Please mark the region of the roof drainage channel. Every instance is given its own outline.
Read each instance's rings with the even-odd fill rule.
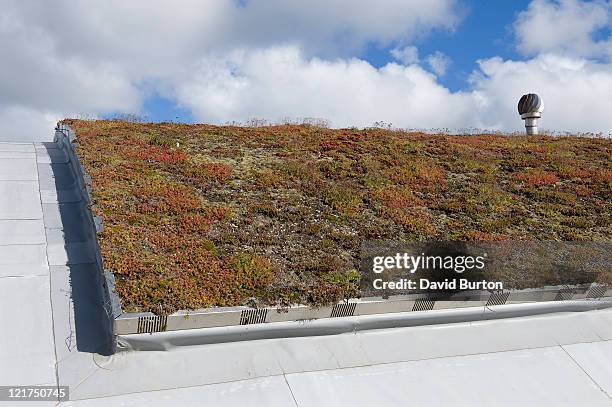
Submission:
[[[315,307],[299,305],[280,310],[273,308],[263,308],[255,309],[243,306],[205,309],[190,311],[181,311],[168,315],[156,315],[150,312],[140,313],[124,313],[114,319],[114,332],[118,335],[123,335],[231,326],[298,321],[306,321],[318,319],[336,319],[347,317],[395,313],[443,310],[448,309],[489,307],[510,304],[541,303],[588,299],[612,299],[612,290],[601,284],[583,284],[571,286],[548,286],[534,289],[516,290],[506,290],[502,292],[461,292],[449,297],[418,294],[392,297],[388,299],[376,298],[355,299],[330,306]]]
[[[393,313],[339,318],[328,318],[309,321],[290,321],[264,324],[244,325],[162,332],[118,336],[118,350],[161,351],[186,346],[267,339],[333,335],[368,330],[468,322],[522,317],[565,312],[582,312],[608,308],[612,308],[612,299],[600,300],[583,299],[579,300],[537,303],[513,304],[484,307],[476,307],[420,312]]]

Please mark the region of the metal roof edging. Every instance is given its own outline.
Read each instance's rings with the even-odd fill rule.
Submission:
[[[580,312],[612,308],[612,300],[581,299],[568,301],[528,303],[438,310],[423,312],[410,312],[368,315],[339,318],[329,318],[306,321],[294,321],[249,325],[239,325],[211,328],[160,332],[153,334],[147,333],[127,335],[118,335],[118,351],[164,351],[187,346],[252,340],[330,335],[368,330],[468,322],[522,317],[565,312]]]
[[[120,300],[114,289],[114,276],[110,273],[104,271],[103,262],[101,255],[97,234],[102,230],[102,220],[94,215],[91,210],[91,179],[86,173],[75,151],[75,145],[76,135],[74,131],[70,126],[58,122],[56,129],[54,141],[60,149],[64,151],[68,159],[68,164],[75,179],[78,192],[85,203],[84,208],[86,215],[87,227],[90,231],[90,243],[95,256],[95,260],[98,271],[95,275],[97,278],[96,285],[99,290],[99,294],[102,299],[104,308],[109,319],[112,338],[111,342],[113,347],[112,351],[115,352],[117,344],[114,319],[121,314]]]

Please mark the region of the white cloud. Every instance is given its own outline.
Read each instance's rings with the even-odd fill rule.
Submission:
[[[545,101],[545,108],[541,122],[542,128],[572,131],[588,131],[610,133],[612,122],[610,95],[612,95],[612,64],[598,63],[581,58],[562,56],[551,54],[544,54],[527,61],[505,61],[498,57],[480,61],[480,72],[473,75],[474,94],[479,94],[488,108],[482,114],[491,127],[503,129],[520,129],[522,124],[517,115],[517,102],[521,95],[530,92],[538,93]]]
[[[451,62],[450,58],[446,55],[440,51],[436,51],[436,52],[428,56],[426,60],[432,71],[439,76],[443,76],[446,72]]]
[[[416,65],[407,66],[391,63],[378,70],[363,60],[353,59],[324,60],[316,58],[306,59],[296,46],[286,46],[256,50],[244,50],[232,53],[222,58],[203,60],[196,76],[178,86],[177,97],[201,120],[222,122],[230,120],[243,120],[253,117],[277,119],[287,116],[302,116],[331,118],[333,126],[368,126],[381,120],[403,127],[455,127],[462,126],[475,109],[471,95],[460,93],[452,93],[436,82],[435,76]]]
[[[334,126],[368,126],[377,121],[384,121],[400,127],[415,128],[454,128],[473,127],[500,130],[521,130],[523,126],[515,107],[522,93],[536,92],[544,98],[547,106],[540,124],[544,128],[554,130],[608,132],[612,127],[609,97],[612,93],[612,66],[594,63],[585,59],[554,55],[542,55],[527,61],[505,61],[498,57],[479,61],[480,69],[471,76],[473,91],[453,93],[438,83],[435,76],[415,64],[406,66],[392,63],[378,69],[363,60],[349,59],[326,60],[305,57],[295,45],[257,50],[242,50],[225,55],[203,59],[196,75],[178,84],[176,97],[202,121],[222,122],[256,117],[274,120],[287,116],[328,117]]]
[[[593,35],[598,29],[612,28],[612,1],[595,1],[587,2],[575,0],[562,0],[558,1],[542,0],[533,0],[527,9],[519,14],[515,24],[515,29],[518,40],[518,49],[528,55],[555,52],[574,56],[597,57],[612,57],[612,37],[595,41]]]
[[[0,75],[0,115],[9,121],[0,121],[1,129],[12,129],[13,125],[3,124],[10,122],[10,113],[21,118],[27,116],[30,120],[23,120],[26,134],[39,131],[41,125],[47,123],[50,114],[60,117],[69,112],[82,111],[108,112],[113,110],[136,111],[139,107],[139,93],[120,65],[110,61],[93,63],[84,59],[64,57],[58,54],[51,37],[38,27],[26,25],[24,21],[15,18],[3,8],[0,12],[0,55],[2,55],[2,75]],[[53,127],[48,130],[49,135]]]
[[[287,43],[297,45],[309,55],[318,55],[327,57],[346,56],[370,43],[387,44],[393,41],[405,42],[422,35],[433,28],[452,30],[458,22],[455,0],[429,0],[427,8],[418,0],[311,0],[307,2],[279,0],[182,0],[180,6],[164,0],[109,0],[102,2],[74,0],[59,0],[52,2],[44,0],[4,0],[2,12],[7,21],[16,21],[29,31],[42,34],[52,46],[58,56],[97,62],[117,61],[132,75],[162,76],[176,73],[205,53],[243,47],[266,47]]]
[[[515,131],[523,127],[515,108],[521,94],[535,90],[547,101],[541,127],[553,129],[608,131],[612,126],[609,96],[612,92],[612,68],[606,59],[610,40],[593,40],[593,31],[610,24],[610,2],[598,1],[587,5],[571,0],[556,2],[534,0],[515,25],[519,49],[531,58],[520,62],[493,57],[479,62],[480,68],[472,75],[470,91],[451,92],[437,80],[447,72],[450,61],[441,51],[424,58],[430,72],[419,65],[418,49],[407,45],[433,28],[453,30],[457,23],[455,0],[431,0],[425,8],[419,0],[353,1],[348,0],[289,2],[284,0],[248,1],[241,5],[231,0],[184,0],[179,8],[168,2],[146,0],[93,2],[72,0],[44,1],[5,0],[0,11],[0,53],[3,57],[3,75],[0,79],[0,131],[0,135],[21,133],[25,139],[52,127],[51,122],[67,113],[138,112],[147,93],[152,90],[191,110],[198,120],[217,123],[259,117],[275,120],[286,116],[329,118],[335,126],[366,126],[381,120],[402,127],[476,127]],[[378,68],[351,56],[369,44],[400,44],[391,53],[397,62]]]
[[[414,46],[409,46],[402,48],[395,48],[390,51],[391,54],[394,59],[406,65],[414,64],[419,62],[418,49]]]
[[[0,116],[1,130],[0,141],[48,141],[53,139],[54,132],[53,130],[57,121],[64,117],[63,115],[55,112],[25,108],[17,105],[7,106],[0,105]]]
[[[138,110],[149,87],[171,94],[176,78],[191,78],[204,56],[239,48],[262,48],[275,47],[282,43],[296,46],[309,56],[318,55],[325,58],[347,57],[369,44],[387,45],[391,42],[406,43],[434,28],[453,29],[457,22],[455,0],[430,0],[426,8],[417,0],[367,0],[356,2],[349,0],[315,0],[304,2],[277,0],[251,0],[239,3],[233,0],[183,0],[180,5],[161,0],[103,1],[58,0],[51,2],[44,0],[4,0],[0,9],[0,51],[3,73],[0,83],[0,115],[7,115],[12,107],[28,108],[31,116],[36,112],[54,111],[62,114],[69,111],[103,113],[110,111],[134,112]],[[45,115],[40,113],[38,123],[45,123]],[[30,131],[38,131],[35,125]]]

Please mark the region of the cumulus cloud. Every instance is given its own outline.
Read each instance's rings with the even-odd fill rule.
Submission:
[[[575,0],[562,0],[558,1],[542,0],[533,0],[527,9],[519,14],[515,24],[515,29],[518,40],[518,49],[528,55],[543,53],[559,53],[575,56],[612,58],[612,38],[595,39],[594,35],[599,30],[612,27],[612,2],[606,1],[597,1],[587,2]]]
[[[409,46],[402,48],[395,48],[390,51],[393,58],[402,63],[406,65],[417,63],[419,62],[419,58],[418,51],[417,47],[413,46]]]
[[[520,130],[523,126],[516,110],[516,103],[522,94],[536,91],[547,101],[541,127],[557,130],[600,132],[612,128],[609,97],[612,92],[612,66],[579,58],[548,54],[526,61],[503,60],[497,57],[479,61],[479,68],[471,77],[472,90],[464,92],[451,92],[437,81],[437,77],[416,64],[404,65],[392,62],[378,69],[360,59],[337,59],[332,61],[305,57],[295,45],[254,50],[242,50],[219,56],[202,59],[196,74],[187,80],[176,85],[176,97],[200,120],[209,122],[242,121],[252,117],[264,118],[273,120],[295,115],[330,118],[334,126],[368,126],[379,120],[401,127],[414,128],[456,128],[473,127],[500,130]]]
[[[7,115],[13,106],[27,109],[31,117],[39,111],[39,123],[45,123],[47,111],[60,116],[70,112],[93,112],[103,114],[110,111],[135,112],[141,108],[143,98],[150,88],[171,95],[176,78],[187,78],[197,75],[203,56],[232,49],[276,47],[281,43],[294,45],[310,56],[318,55],[325,58],[348,57],[368,44],[387,45],[392,42],[406,42],[434,28],[453,29],[457,22],[455,0],[431,0],[425,8],[418,0],[366,0],[358,2],[347,0],[314,0],[307,2],[290,2],[283,0],[252,0],[239,2],[234,0],[185,0],[179,5],[160,0],[112,0],[101,2],[70,0],[44,1],[4,0],[0,12],[0,53],[2,57],[3,74],[0,83],[0,114]],[[33,127],[30,132],[39,131]]]
[[[419,0],[365,0],[357,2],[349,0],[313,0],[306,2],[279,0],[183,0],[179,7],[164,0],[110,0],[102,2],[71,0],[33,0],[26,2],[18,0],[4,0],[2,10],[3,24],[13,21],[29,32],[43,35],[58,57],[85,60],[95,63],[116,61],[131,75],[155,76],[176,75],[205,53],[243,47],[261,48],[286,43],[297,45],[308,54],[327,57],[348,56],[368,44],[386,45],[393,41],[406,42],[434,28],[452,30],[458,22],[455,0],[431,0],[425,8]]]
[[[547,103],[541,126],[552,129],[609,132],[612,122],[608,112],[612,90],[612,69],[609,60],[609,40],[595,37],[597,30],[610,26],[610,2],[585,3],[572,0],[555,1],[535,0],[517,19],[515,29],[518,47],[529,58],[523,61],[504,60],[498,57],[482,60],[470,80],[470,89],[453,93],[438,81],[447,71],[451,60],[439,51],[419,60],[418,49],[412,43],[432,29],[452,30],[458,25],[455,0],[430,0],[426,8],[417,0],[356,1],[344,0],[282,1],[184,0],[179,8],[167,2],[146,0],[93,2],[72,0],[44,1],[5,0],[0,11],[0,52],[3,57],[3,74],[0,80],[0,126],[6,134],[38,135],[55,120],[72,112],[102,114],[110,112],[135,113],[142,108],[143,98],[152,91],[190,110],[197,120],[220,123],[257,117],[273,120],[285,117],[320,117],[329,119],[334,126],[368,126],[379,120],[401,127],[440,128],[476,127],[518,131],[522,126],[514,106],[521,94],[532,90],[541,94]],[[355,56],[368,45],[395,46],[391,53],[395,61],[378,68]]]
[[[16,105],[0,105],[0,141],[13,141],[17,142],[24,141],[47,141],[53,138],[53,130],[57,121],[63,118],[63,115],[56,112],[33,109]]]
[[[436,82],[436,77],[417,65],[403,65],[391,63],[377,69],[365,61],[357,59],[337,59],[332,61],[315,58],[306,58],[295,45],[257,50],[242,50],[220,57],[203,59],[195,76],[177,86],[177,99],[182,101],[201,120],[222,122],[232,120],[245,120],[252,116],[271,119],[277,119],[287,116],[303,116],[331,118],[333,126],[368,126],[377,121],[383,120],[402,127],[458,127],[464,124],[467,116],[474,110],[472,98],[464,93],[452,93]]]
[[[523,124],[517,119],[516,103],[522,94],[534,91],[543,97],[546,105],[541,123],[544,128],[560,130],[602,132],[608,136],[612,127],[612,121],[610,97],[612,93],[612,65],[608,63],[598,63],[582,58],[563,56],[551,54],[544,54],[527,61],[505,61],[498,57],[479,61],[480,70],[471,77],[474,88],[473,94],[481,96],[483,104],[487,107],[483,112],[490,127],[502,129],[519,129]]]
[[[451,62],[450,58],[446,55],[440,51],[436,51],[436,52],[428,56],[426,60],[432,71],[439,76],[443,76],[446,72]]]
[[[139,109],[139,92],[130,80],[122,71],[121,67],[111,62],[93,63],[83,59],[63,58],[57,53],[52,40],[45,32],[35,27],[27,26],[24,21],[14,18],[4,8],[0,13],[0,55],[2,55],[2,74],[0,80],[0,128],[4,139],[20,133],[22,137],[38,139],[51,137],[53,127],[50,123],[50,118],[60,118],[70,112],[108,112],[116,110],[135,111]],[[21,123],[23,131],[17,132],[17,123]],[[41,134],[44,125],[46,130]]]

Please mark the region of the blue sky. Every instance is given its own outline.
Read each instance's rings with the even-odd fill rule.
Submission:
[[[530,0],[511,0],[491,1],[474,0],[461,2],[458,12],[464,17],[455,30],[435,29],[415,41],[414,45],[418,47],[420,55],[425,56],[438,51],[448,56],[451,62],[447,73],[439,77],[439,82],[452,91],[466,90],[470,88],[469,76],[477,67],[476,60],[497,56],[507,59],[523,59],[516,49],[512,27],[518,13],[526,9]],[[173,100],[155,94],[146,98],[143,108],[143,116],[152,121],[168,121],[193,122],[194,118],[189,110],[181,107]],[[365,60],[376,67],[381,67],[394,60],[389,51],[397,45],[393,44],[383,47],[375,43],[365,45],[363,52],[355,52],[354,56]],[[601,30],[600,37],[609,36],[609,30]],[[106,116],[112,117],[115,113]]]
[[[189,110],[180,106],[174,101],[157,94],[147,97],[144,101],[142,116],[148,121],[159,122],[169,122],[192,123],[194,122],[194,118]],[[118,113],[113,113],[105,116],[112,117]]]
[[[202,122],[216,124],[262,119],[274,123],[289,118],[297,120],[310,117],[327,119],[333,127],[366,127],[381,121],[399,128],[479,128],[484,130],[519,131],[524,127],[515,109],[519,96],[530,91],[540,94],[546,103],[541,126],[554,131],[612,132],[612,0],[303,0],[184,0],[178,3],[165,0],[106,0],[93,8],[78,0],[33,1],[4,0],[0,15],[0,51],[3,73],[0,77],[0,130],[18,137],[24,132],[43,136],[59,120],[66,117],[109,117],[130,114],[152,121]],[[71,24],[56,24],[48,15],[59,15]]]
[[[426,55],[439,51],[447,55],[452,61],[448,72],[438,80],[452,91],[469,89],[468,77],[477,67],[476,60],[496,56],[500,56],[505,59],[521,59],[516,50],[512,26],[519,12],[525,10],[530,1],[524,0],[502,0],[500,1],[464,1],[461,5],[461,11],[464,16],[456,30],[435,30],[430,34],[419,40],[415,44],[419,49],[419,54]],[[375,66],[381,66],[393,60],[389,52],[392,47],[381,48],[373,45],[368,48],[363,57]]]

